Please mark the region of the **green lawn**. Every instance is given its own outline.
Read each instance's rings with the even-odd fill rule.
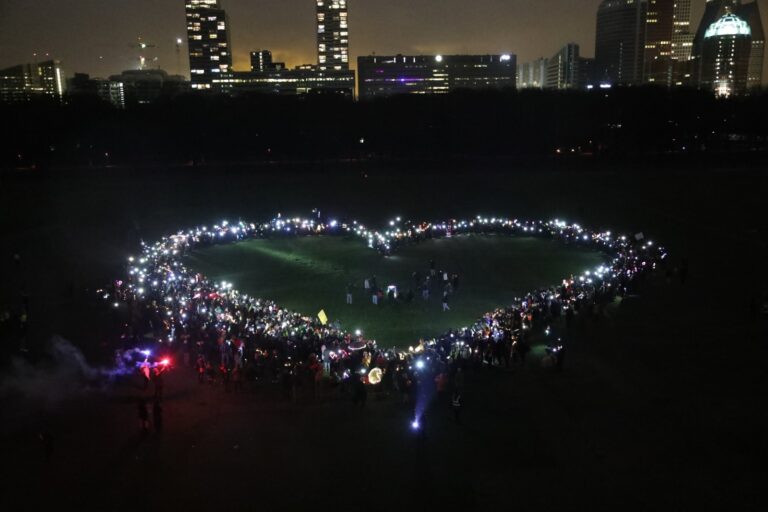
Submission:
[[[565,276],[598,266],[605,259],[602,254],[564,246],[557,242],[525,237],[464,235],[405,247],[391,257],[382,257],[358,239],[335,237],[304,237],[291,239],[255,240],[200,249],[187,258],[188,264],[214,280],[231,282],[242,292],[272,300],[296,311],[314,315],[324,308],[330,320],[339,320],[345,329],[361,329],[367,337],[375,339],[385,346],[406,346],[414,344],[420,337],[437,335],[452,327],[459,327],[469,324],[485,312],[510,302],[514,297],[543,285],[558,283]],[[378,285],[398,284],[403,292],[413,285],[411,274],[418,270],[423,276],[428,270],[429,259],[434,259],[437,268],[460,273],[459,289],[451,298],[451,312],[442,312],[439,292],[436,287],[429,301],[424,301],[414,288],[414,302],[409,304],[387,302],[375,307],[364,291],[363,280],[376,274]],[[350,282],[354,285],[354,304],[345,304],[346,285]]]

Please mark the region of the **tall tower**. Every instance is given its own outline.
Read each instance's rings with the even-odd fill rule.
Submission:
[[[214,88],[214,79],[221,79],[231,72],[232,60],[226,12],[220,7],[218,0],[185,0],[186,19],[192,90],[208,90]]]
[[[644,82],[668,86],[671,82],[671,65],[674,5],[677,0],[648,0],[647,14],[645,24],[644,67],[643,78]]]
[[[595,55],[596,76],[598,80],[614,84],[638,84],[642,81],[646,14],[648,5],[647,0],[603,0],[598,9],[597,18]]]
[[[691,56],[693,38],[693,34],[690,30],[691,20],[691,0],[674,0],[673,19],[672,46],[672,60],[682,62],[690,60]]]
[[[706,0],[705,9],[693,42],[692,56],[694,60],[696,76],[703,79],[703,59],[705,34],[709,27],[727,13],[735,14],[749,25],[752,39],[749,60],[747,88],[755,87],[762,85],[762,77],[765,47],[765,39],[761,16],[759,11],[758,2],[743,3],[742,0]]]
[[[743,4],[734,12],[749,24],[752,38],[747,84],[748,89],[762,86],[762,81],[765,47],[765,39],[761,16],[757,0],[747,4]]]
[[[644,64],[643,78],[645,82],[668,86],[680,84],[683,80],[679,75],[685,71],[685,63],[690,59],[693,36],[690,32],[690,22],[691,0],[648,0],[648,5],[645,26]]]
[[[318,66],[321,71],[330,70],[347,71],[349,67],[349,40],[347,0],[316,0],[317,8],[316,13],[317,33]]]
[[[746,92],[748,72],[752,39],[749,24],[735,14],[727,13],[708,27],[704,34],[702,45],[701,74],[701,87],[713,90],[718,96],[727,96]]]

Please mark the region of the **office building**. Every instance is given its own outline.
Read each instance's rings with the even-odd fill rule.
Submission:
[[[63,96],[66,84],[60,62],[56,60],[48,60],[43,62],[22,64],[0,70],[0,102],[13,102],[28,101],[35,98],[44,97],[59,99]]]
[[[579,72],[579,45],[574,43],[569,43],[548,60],[547,73],[545,83],[545,88],[556,89],[568,89],[579,88],[579,81],[580,77]]]
[[[757,0],[749,3],[740,5],[734,12],[749,25],[751,32],[751,46],[748,70],[747,83],[747,88],[750,89],[762,86],[763,82],[762,78],[765,53],[765,38],[761,15]]]
[[[727,13],[709,27],[704,34],[702,49],[700,84],[702,88],[710,89],[720,96],[729,96],[746,92],[751,46],[751,30],[748,23],[734,14]]]
[[[438,94],[460,89],[491,89],[516,88],[516,56],[508,54],[493,55],[379,56],[358,56],[358,82],[360,98],[367,98],[400,94]]]
[[[191,85],[183,76],[175,75],[170,75],[165,71],[157,69],[144,69],[142,70],[127,70],[118,75],[109,76],[111,87],[119,91],[122,98],[122,106],[131,106],[152,103],[162,98],[170,98],[189,91]]]
[[[597,18],[595,53],[596,79],[602,83],[625,85],[638,84],[642,82],[643,72],[643,63],[647,2],[646,0],[603,0],[598,9]]]
[[[191,86],[193,90],[209,90],[213,88],[214,81],[231,72],[232,60],[226,12],[221,7],[218,0],[185,0],[187,32],[190,66]]]
[[[518,65],[517,70],[516,84],[518,89],[533,88],[543,89],[545,85],[547,75],[548,63],[548,59],[544,58],[540,58],[533,61]]]
[[[690,22],[691,4],[690,0],[647,0],[647,10],[645,26],[645,37],[643,78],[645,82],[669,87],[683,84],[688,61],[691,57],[693,35],[690,31]]]
[[[316,65],[304,65],[291,69],[286,69],[279,63],[281,65],[268,68],[263,71],[241,72],[235,71],[214,81],[215,85],[235,95],[247,93],[264,94],[296,95],[313,94],[333,94],[351,98],[354,94],[355,86],[355,76],[353,71],[320,70]]]
[[[349,43],[348,12],[346,0],[316,0],[317,43],[318,61],[318,67],[320,71],[345,71],[349,69]]]
[[[741,0],[707,0],[703,14],[693,42],[692,58],[694,62],[693,73],[700,83],[702,79],[704,43],[705,35],[709,28],[724,15],[731,13],[747,23],[751,32],[751,45],[749,59],[747,83],[747,89],[761,86],[763,70],[765,46],[765,41],[763,25],[757,1],[743,4]]]
[[[80,98],[97,98],[103,101],[108,102],[119,108],[126,108],[125,98],[124,83],[117,81],[113,81],[108,79],[92,77],[85,73],[75,73],[75,75],[67,80],[67,87],[66,94],[69,99]]]
[[[252,51],[250,55],[251,67],[251,72],[263,72],[282,69],[285,69],[285,64],[281,62],[274,62],[273,60],[271,51],[267,50],[260,50],[256,51]]]

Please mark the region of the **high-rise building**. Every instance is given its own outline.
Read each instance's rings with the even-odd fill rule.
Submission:
[[[747,22],[751,30],[751,46],[747,82],[747,88],[761,87],[763,82],[762,80],[765,50],[765,39],[761,16],[757,0],[747,4],[743,4],[734,12],[740,17]]]
[[[672,46],[672,60],[678,62],[684,62],[690,60],[694,35],[691,31],[691,0],[674,0],[673,19]]]
[[[56,60],[48,60],[43,62],[23,64],[0,70],[0,101],[7,102],[27,101],[36,97],[47,96],[53,98],[60,99],[65,91],[65,81],[60,62]]]
[[[545,84],[545,88],[558,89],[564,89],[579,88],[579,45],[574,43],[569,43],[562,48],[552,57],[548,61],[547,72]]]
[[[346,0],[316,0],[317,10],[316,9],[318,66],[321,71],[331,70],[344,71],[349,70],[349,46],[348,13]]]
[[[669,86],[672,80],[671,73],[672,67],[671,63],[673,24],[673,15],[675,0],[648,0],[648,4],[645,24],[644,65],[644,82]]]
[[[110,76],[109,81],[114,84],[120,84],[116,88],[121,91],[123,106],[129,106],[152,103],[162,98],[170,98],[189,91],[190,85],[183,76],[175,75],[169,75],[166,71],[158,69],[144,69],[142,70],[127,70],[118,75]]]
[[[710,25],[704,33],[702,48],[700,83],[701,87],[713,90],[718,96],[728,96],[746,92],[751,48],[751,30],[748,23],[734,14],[727,13]]]
[[[701,57],[703,42],[705,33],[711,25],[728,12],[734,12],[740,4],[740,0],[706,0],[704,11],[698,27],[694,37],[692,55],[697,58]]]
[[[359,56],[357,66],[360,98],[367,98],[400,94],[438,94],[460,89],[487,89],[516,88],[516,56],[508,54],[491,55],[377,56]]]
[[[285,68],[284,63],[273,62],[272,53],[268,50],[260,50],[256,51],[252,51],[250,55],[251,67],[251,72],[263,72],[271,70]]]
[[[190,66],[191,85],[193,90],[207,90],[213,88],[214,79],[230,73],[232,65],[232,59],[226,12],[220,7],[219,0],[185,0],[187,31]]]
[[[72,99],[90,97],[97,98],[110,103],[119,108],[123,108],[126,106],[124,85],[122,82],[101,78],[93,78],[84,73],[75,73],[74,76],[67,80],[67,96]]]
[[[643,72],[643,49],[645,38],[646,13],[648,4],[646,0],[603,0],[598,9],[597,18],[595,56],[596,79],[604,83],[629,85],[641,83]]]
[[[518,89],[531,88],[544,88],[547,75],[548,63],[548,59],[544,58],[540,58],[533,61],[518,65],[516,83]]]
[[[742,4],[742,0],[707,0],[704,12],[693,41],[692,57],[694,66],[692,73],[697,80],[701,83],[704,63],[702,62],[704,49],[705,34],[711,26],[723,16],[730,13],[735,15],[747,23],[750,28],[752,41],[750,50],[747,83],[747,89],[761,86],[763,70],[765,46],[765,41],[763,25],[757,1]]]
[[[690,0],[647,0],[648,4],[645,25],[644,61],[643,76],[644,82],[667,86],[680,85],[683,81],[681,75],[685,73],[686,63],[690,59],[693,36],[690,32],[690,19],[691,5]]]

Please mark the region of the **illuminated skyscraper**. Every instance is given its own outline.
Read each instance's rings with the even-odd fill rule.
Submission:
[[[185,0],[188,43],[192,89],[199,90],[211,89],[214,79],[230,73],[232,64],[231,50],[229,40],[227,13],[220,7],[218,0]]]
[[[318,67],[320,71],[332,70],[345,71],[349,69],[349,40],[347,0],[316,0],[317,8],[316,14],[317,32]]]
[[[695,64],[694,73],[696,77],[702,77],[704,63],[702,61],[704,57],[704,44],[705,34],[710,26],[726,14],[730,13],[734,14],[747,23],[751,32],[751,44],[748,69],[747,88],[758,87],[762,84],[762,80],[765,44],[763,25],[757,1],[742,4],[742,0],[707,0],[704,12],[693,42],[692,56]]]
[[[704,34],[702,46],[702,50],[700,83],[701,87],[713,90],[718,96],[728,96],[746,92],[752,39],[751,30],[748,23],[734,14],[727,13],[708,27]]]
[[[43,62],[18,65],[7,69],[0,70],[0,102],[8,102],[27,101],[35,97],[48,96],[52,98],[61,99],[65,89],[65,82],[60,62],[56,60],[49,60]]]
[[[599,81],[614,84],[621,84],[628,85],[641,83],[643,74],[643,49],[645,36],[646,12],[648,5],[647,0],[603,0],[598,9],[597,18],[595,55],[596,77]]]
[[[762,82],[765,46],[765,40],[762,20],[757,0],[747,4],[743,4],[734,12],[747,22],[751,30],[751,47],[747,81],[747,88],[760,87]]]
[[[668,86],[676,85],[682,83],[681,75],[685,72],[685,63],[690,59],[693,36],[690,32],[690,19],[691,5],[690,0],[648,0],[645,28],[644,63],[643,77],[645,82]]]
[[[692,50],[693,34],[690,29],[691,21],[691,0],[674,0],[673,21],[672,44],[672,57],[673,61],[682,62],[690,60]]]
[[[547,73],[545,83],[545,88],[554,89],[570,89],[579,87],[579,45],[574,43],[569,43],[562,48],[552,57],[548,60]]]

